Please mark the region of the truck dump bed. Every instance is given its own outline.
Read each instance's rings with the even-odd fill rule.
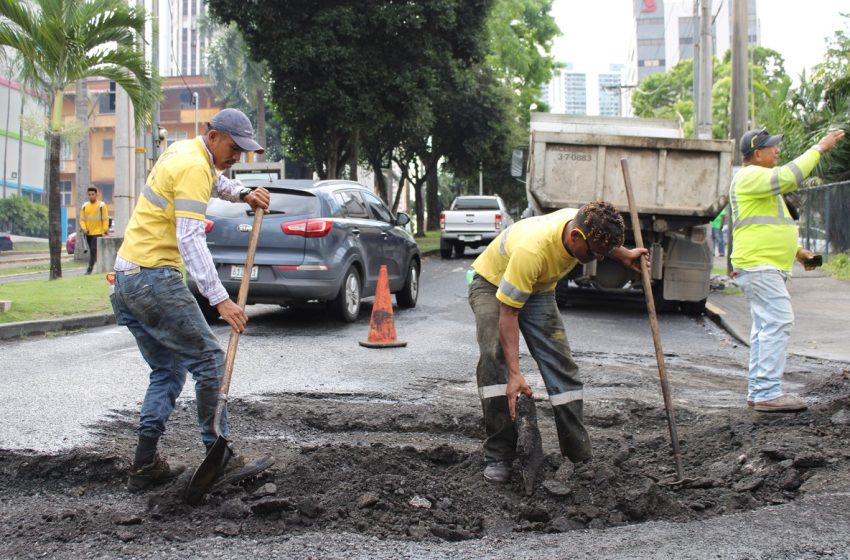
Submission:
[[[570,116],[534,113],[532,117],[528,193],[530,202],[539,206],[535,210],[545,212],[566,207],[578,207],[592,200],[604,200],[613,204],[622,212],[629,213],[620,160],[627,159],[638,212],[644,214],[697,217],[705,221],[712,219],[725,204],[731,178],[733,147],[732,141],[698,140],[679,138],[678,127],[673,123],[659,119],[636,119]]]

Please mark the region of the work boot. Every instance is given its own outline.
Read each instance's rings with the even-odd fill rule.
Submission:
[[[229,460],[225,466],[224,471],[214,483],[214,486],[222,486],[228,484],[235,484],[241,481],[254,476],[274,465],[274,460],[270,455],[266,455],[252,459],[240,454],[234,454]]]
[[[492,483],[503,484],[508,483],[511,477],[512,461],[506,460],[488,460],[484,470],[484,476],[485,480]]]
[[[166,483],[174,479],[186,470],[186,466],[181,464],[175,464],[172,468],[167,461],[156,454],[152,463],[141,467],[132,467],[128,474],[127,489],[131,492],[136,492],[144,490],[150,487]]]
[[[798,398],[786,395],[781,396],[767,401],[754,402],[753,410],[760,412],[775,412],[779,413],[796,412],[801,412],[807,410],[807,405]]]

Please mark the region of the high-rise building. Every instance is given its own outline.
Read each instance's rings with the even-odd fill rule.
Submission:
[[[208,13],[204,0],[158,0],[159,40],[159,73],[164,76],[193,76],[206,74],[206,64],[205,53],[207,46],[207,39],[201,32],[199,20]]]
[[[599,115],[606,116],[621,116],[622,85],[622,71],[624,66],[621,64],[613,64],[609,66],[609,73],[600,73],[598,77],[598,85]]]
[[[564,102],[564,88],[563,71],[559,69],[554,72],[551,80],[547,83],[542,85],[540,99],[549,106],[549,111],[553,113],[562,113],[565,107]]]
[[[634,28],[634,39],[631,46],[626,83],[637,84],[650,74],[667,71],[681,60],[694,58],[694,40],[699,38],[698,18],[694,15],[695,10],[700,10],[700,2],[695,0],[633,0]],[[727,0],[713,0],[711,8],[713,16],[712,35],[713,56],[721,57],[731,46],[732,16],[731,2]],[[760,27],[756,7],[756,0],[748,0],[748,36],[750,45],[760,43]]]
[[[575,115],[587,115],[587,78],[585,73],[572,71],[572,65],[568,64],[566,70],[563,74],[564,94],[564,113]]]

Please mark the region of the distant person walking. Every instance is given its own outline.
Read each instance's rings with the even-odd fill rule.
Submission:
[[[553,409],[561,453],[573,463],[588,463],[592,457],[590,440],[583,422],[583,386],[567,340],[565,328],[555,298],[555,287],[577,264],[608,258],[636,271],[640,270],[640,258],[647,253],[646,249],[628,249],[624,248],[624,222],[617,210],[609,203],[599,201],[587,204],[580,209],[563,209],[544,216],[526,218],[513,224],[490,243],[472,265],[475,273],[469,287],[469,302],[474,314],[480,355],[476,371],[479,395],[482,404],[486,437],[483,444],[486,464],[483,475],[488,482],[505,483],[510,480],[518,435],[515,423],[516,403],[520,393],[531,398],[532,392],[520,369],[519,358],[519,339],[520,331],[540,371]]]
[[[98,189],[90,186],[87,190],[88,201],[81,206],[79,221],[81,230],[84,235],[89,254],[89,263],[85,274],[91,274],[97,259],[97,240],[106,233],[109,227],[109,222],[108,209],[105,203],[98,199]]]
[[[717,251],[716,255],[721,257],[725,256],[726,241],[725,236],[726,234],[725,229],[725,218],[726,212],[724,208],[715,218],[712,222],[712,239],[714,247]]]
[[[795,258],[809,270],[804,261],[813,258],[815,253],[798,246],[798,229],[782,197],[784,193],[795,191],[812,171],[823,154],[831,150],[844,135],[842,130],[831,131],[817,144],[786,165],[777,167],[783,135],[772,135],[765,129],[745,133],[740,141],[739,148],[743,156],[744,166],[733,178],[730,189],[733,278],[749,302],[752,320],[748,374],[747,404],[760,412],[800,412],[808,407],[798,398],[784,394],[781,385],[794,316],[786,283]]]

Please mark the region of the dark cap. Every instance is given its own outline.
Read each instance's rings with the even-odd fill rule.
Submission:
[[[209,123],[210,128],[230,135],[239,147],[246,151],[255,152],[261,154],[266,150],[253,139],[254,133],[253,128],[251,123],[247,116],[242,112],[236,109],[229,108],[222,110],[215,114]]]
[[[742,137],[739,144],[739,148],[741,152],[745,157],[749,157],[755,150],[777,145],[783,140],[783,135],[770,135],[766,128],[756,131],[747,131]]]

